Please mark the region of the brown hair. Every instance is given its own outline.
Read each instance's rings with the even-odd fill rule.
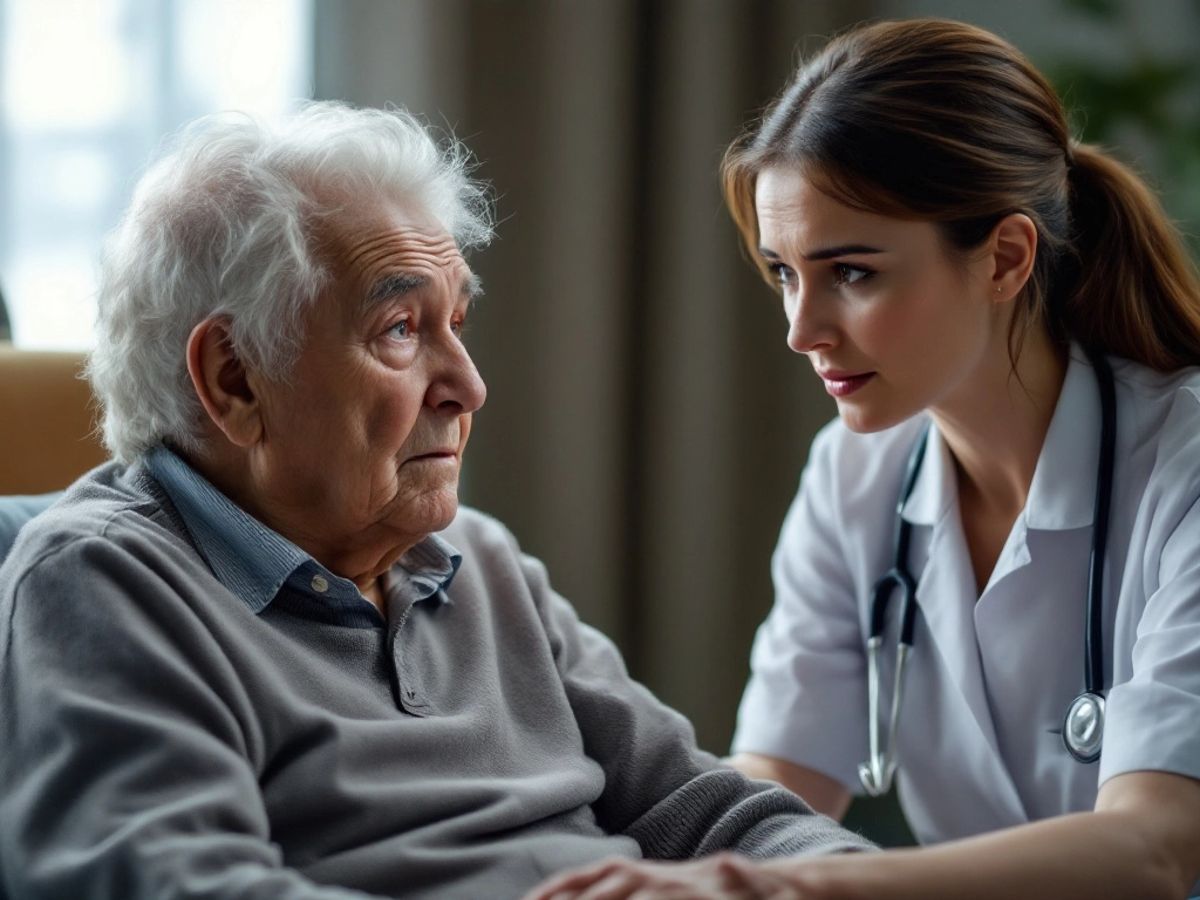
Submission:
[[[1049,83],[1014,47],[985,30],[952,21],[923,19],[865,25],[837,37],[805,65],[755,124],[727,150],[721,169],[726,201],[752,259],[758,259],[758,228],[754,202],[757,173],[776,164],[797,167],[821,190],[845,204],[884,215],[935,222],[951,247],[964,252],[980,244],[1002,217],[1018,211],[1030,217],[1038,232],[1038,254],[1009,338],[1015,355],[1025,328],[1042,319],[1055,339],[1070,340],[1165,371],[1200,362],[1200,280],[1179,236],[1151,190],[1131,171],[1096,147],[1072,142],[1061,103]]]

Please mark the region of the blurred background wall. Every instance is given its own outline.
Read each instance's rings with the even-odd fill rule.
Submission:
[[[87,346],[96,235],[115,222],[144,155],[162,133],[199,111],[248,105],[270,113],[303,96],[406,106],[469,143],[497,197],[498,240],[471,261],[487,287],[467,337],[491,392],[473,433],[463,497],[507,522],[528,551],[544,558],[559,590],[622,647],[632,673],[693,719],[701,744],[718,753],[727,750],[753,633],[771,603],[769,556],[814,431],[835,412],[807,364],[787,351],[779,303],[743,260],[720,200],[716,172],[723,148],[781,87],[798,56],[848,24],[875,17],[951,16],[992,28],[1024,49],[1059,84],[1081,135],[1113,143],[1161,186],[1171,212],[1192,232],[1200,221],[1200,5],[1192,0],[1009,0],[510,0],[0,0],[3,106],[0,110],[0,268],[17,344]],[[114,60],[65,52],[63,37],[82,29],[81,39],[108,27],[121,48]],[[904,840],[878,808],[859,806],[854,821],[886,841]],[[121,72],[122,101],[79,95],[109,70]],[[61,108],[47,125],[44,106],[61,93]],[[103,26],[79,25],[103,8]],[[30,51],[31,32],[44,38],[43,50]],[[108,101],[109,120],[94,114]]]

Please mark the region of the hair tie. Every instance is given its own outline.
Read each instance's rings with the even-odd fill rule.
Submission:
[[[1079,145],[1079,142],[1070,139],[1064,148],[1064,158],[1067,169],[1070,170],[1075,168],[1077,164],[1076,153],[1076,149]]]

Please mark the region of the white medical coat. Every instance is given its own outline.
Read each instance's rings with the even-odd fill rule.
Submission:
[[[1067,706],[1084,687],[1084,622],[1101,415],[1097,381],[1084,355],[1073,346],[1063,388],[1038,461],[1025,508],[1017,518],[983,594],[978,592],[960,520],[953,462],[936,428],[932,428],[921,471],[902,516],[913,524],[909,567],[917,581],[918,613],[897,740],[899,799],[916,837],[927,844],[1093,807],[1100,782],[1126,771],[1159,770],[1200,777],[1200,368],[1165,374],[1114,357],[1117,406],[1116,464],[1104,586],[1104,664],[1109,690],[1103,752],[1098,764],[1078,764],[1064,750],[1060,734]],[[922,415],[883,432],[859,435],[835,420],[817,436],[774,556],[775,605],[756,637],[733,749],[775,756],[823,772],[860,794],[856,765],[868,757],[866,643],[872,585],[892,564],[896,506],[907,461],[927,417]],[[881,720],[886,718],[894,667],[901,593],[895,591],[888,612],[882,666]]]

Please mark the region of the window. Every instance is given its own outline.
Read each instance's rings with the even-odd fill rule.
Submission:
[[[97,267],[103,238],[125,207],[140,170],[158,142],[182,123],[203,113],[238,108],[273,117],[311,94],[311,0],[0,0],[0,285],[6,298],[15,344],[28,348],[85,349],[92,343]]]

